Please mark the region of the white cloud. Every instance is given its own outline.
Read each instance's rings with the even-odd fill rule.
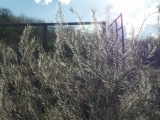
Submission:
[[[143,24],[143,26],[142,28],[142,33],[143,31],[148,32],[146,31],[147,29],[145,28],[149,28],[145,26],[150,26],[150,29],[154,27],[155,24],[156,26],[157,22],[157,17],[158,13],[156,14],[151,14],[157,11],[157,7],[156,7],[158,3],[157,2],[153,2],[155,3],[151,3],[153,4],[149,6],[150,7],[144,8],[140,11],[142,12],[137,13],[137,14],[133,20],[132,21],[133,26],[135,26],[135,30],[137,28],[136,32],[137,32],[141,29],[140,28],[142,25],[142,24]],[[146,21],[145,22],[144,21],[146,18]],[[145,23],[144,24],[143,23],[143,22]],[[154,32],[153,30],[152,32]]]
[[[38,5],[41,1],[42,0],[34,0]]]
[[[42,4],[47,5],[53,1],[51,0],[33,0],[38,4]],[[67,4],[69,4],[71,0],[58,0],[63,4],[69,5]]]
[[[41,4],[39,3],[46,5],[47,5],[51,2],[53,1],[51,0],[34,0],[37,4]]]
[[[44,0],[44,4],[46,4],[46,5],[50,3],[51,2],[53,1],[51,0]]]
[[[146,24],[152,24],[153,25],[157,23],[157,16],[158,16],[158,13],[155,14],[151,14],[151,13],[157,12],[158,11],[157,6],[158,6],[158,2],[153,3],[151,6],[151,7],[146,9],[146,17],[147,15],[150,15],[150,16],[148,16],[148,19],[147,19]],[[151,15],[150,14],[151,14]]]
[[[63,4],[67,4],[67,6],[70,2],[70,0],[58,0]]]
[[[145,0],[139,0],[137,4],[137,1],[133,0],[123,0],[119,1],[115,0],[112,0],[111,4],[113,5],[113,10],[117,12],[121,12],[127,14],[132,14],[136,12],[137,12],[137,10],[141,9],[142,5],[143,7],[144,1]]]
[[[136,8],[135,11],[134,12],[132,11],[123,11],[123,15],[124,25],[126,28],[127,36],[130,36],[130,34],[134,28],[135,36],[138,33],[143,23],[145,18],[147,17],[147,19],[144,24],[142,28],[142,32],[145,31],[146,33],[146,29],[145,29],[147,25],[150,25],[150,27],[155,27],[153,26],[157,24],[157,17],[158,13],[156,14],[150,14],[156,12],[157,10],[157,8],[158,2],[153,2],[149,4],[151,5],[145,6],[145,2],[140,4],[142,5],[138,7],[137,8],[138,8],[136,12]],[[155,31],[150,31],[153,32]]]

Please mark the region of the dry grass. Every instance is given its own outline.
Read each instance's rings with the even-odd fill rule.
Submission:
[[[125,43],[125,52],[123,55],[121,48],[121,43],[115,38],[110,38],[106,35],[102,35],[100,28],[95,26],[92,36],[85,34],[79,30],[74,31],[70,30],[66,31],[64,27],[60,24],[58,27],[57,36],[57,40],[55,44],[56,48],[55,53],[46,53],[41,46],[36,43],[34,39],[29,40],[29,35],[32,27],[28,27],[24,30],[19,47],[19,54],[9,47],[2,47],[1,79],[0,77],[2,92],[1,102],[2,104],[0,116],[2,120],[160,120],[159,107],[159,94],[157,91],[159,90],[160,80],[159,71],[143,65],[143,59],[141,56],[144,51],[144,47],[138,43],[140,42],[133,40]],[[57,12],[58,19],[59,17],[61,22],[62,20],[61,8]],[[96,22],[95,14],[93,14],[94,21]],[[151,52],[145,53],[145,56]]]

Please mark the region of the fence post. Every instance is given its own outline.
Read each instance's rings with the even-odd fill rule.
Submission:
[[[44,50],[48,51],[46,50],[48,50],[48,46],[47,35],[47,25],[43,25],[43,44]]]
[[[104,37],[106,34],[106,22],[103,22],[102,25],[103,29],[102,27]]]
[[[116,21],[116,37],[118,40],[118,30],[117,32],[118,28],[118,24],[116,19],[115,23]]]
[[[125,52],[124,49],[124,34],[123,23],[122,12],[121,14],[121,23],[122,35],[122,46],[123,54]]]
[[[125,63],[124,52],[125,54],[124,45],[124,34],[123,23],[122,12],[121,14],[121,22],[122,36],[122,53],[123,51],[122,58],[122,63],[123,61],[122,65],[123,63],[122,70],[125,71]]]

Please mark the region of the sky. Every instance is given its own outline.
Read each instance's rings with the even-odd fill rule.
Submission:
[[[111,16],[112,20],[118,16],[121,12],[123,15],[123,22],[127,32],[128,36],[130,32],[133,27],[137,32],[138,30],[142,24],[143,20],[151,13],[157,11],[157,6],[159,5],[160,1],[160,0],[137,0],[139,1],[133,0],[0,0],[0,7],[2,8],[6,8],[10,9],[13,13],[13,14],[18,15],[24,14],[26,16],[34,18],[43,20],[47,22],[56,22],[55,17],[55,15],[57,8],[58,1],[62,3],[64,18],[65,23],[66,22],[77,22],[78,20],[71,12],[69,9],[72,7],[75,10],[82,16],[82,20],[85,21],[90,21],[94,20],[92,18],[91,9],[96,9],[97,11],[97,16],[99,21],[105,20],[106,16],[106,10],[107,6],[111,5],[112,6],[111,11]],[[158,23],[158,19],[157,19],[159,14],[157,13],[152,15],[148,17],[147,21],[145,23],[145,27],[144,25],[143,30],[147,30],[148,34],[153,34],[148,32],[153,32],[153,26]]]

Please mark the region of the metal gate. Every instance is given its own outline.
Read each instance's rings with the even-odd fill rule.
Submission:
[[[119,38],[122,42],[122,49],[124,53],[124,35],[123,22],[122,13],[109,25],[108,30],[109,28],[109,32],[111,35],[115,35],[118,40]],[[120,23],[117,21],[120,20]]]

